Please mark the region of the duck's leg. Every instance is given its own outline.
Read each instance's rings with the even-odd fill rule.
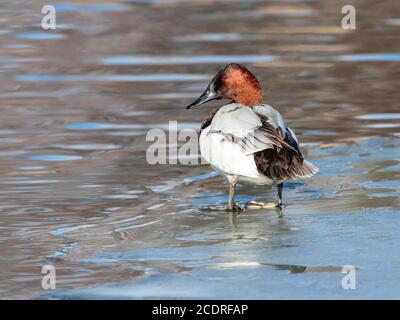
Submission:
[[[229,188],[229,194],[228,205],[227,209],[230,210],[242,210],[242,208],[238,205],[236,203],[234,197],[235,199],[236,183],[237,177],[235,176],[228,176]]]
[[[278,191],[276,201],[277,206],[282,206],[282,194],[283,188],[283,184],[282,182],[277,185],[277,193]]]
[[[236,205],[235,202],[234,198],[235,196],[236,183],[233,181],[232,183],[229,178],[229,193],[228,206],[228,210],[233,210],[235,205]]]
[[[277,194],[276,201],[274,202],[265,203],[263,202],[249,201],[246,207],[246,209],[263,209],[276,208],[280,208],[282,205],[282,197],[283,183],[279,183],[277,186]]]
[[[237,177],[232,175],[228,175],[227,178],[229,186],[229,192],[228,205],[226,206],[216,206],[204,207],[203,210],[207,210],[226,211],[238,211],[243,210],[235,201],[235,197],[236,183]]]

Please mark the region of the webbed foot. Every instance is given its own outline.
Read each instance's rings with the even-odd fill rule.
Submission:
[[[263,202],[249,201],[246,205],[246,207],[245,208],[250,210],[263,209],[267,209],[280,208],[282,204],[277,201],[278,202]]]
[[[232,207],[226,206],[228,205],[224,205],[210,206],[202,207],[201,210],[206,211],[232,211],[234,212],[243,211],[245,208],[235,203]]]

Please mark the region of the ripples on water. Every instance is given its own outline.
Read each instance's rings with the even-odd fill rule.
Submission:
[[[175,1],[111,1],[104,3],[77,1],[56,3],[58,29],[46,32],[40,29],[40,6],[17,0],[1,6],[0,71],[1,75],[0,184],[1,297],[100,298],[357,298],[374,297],[398,298],[399,232],[400,139],[399,122],[399,11],[395,1],[388,1],[375,12],[372,0],[357,4],[357,31],[346,31],[340,28],[340,7],[334,3],[307,2],[267,3],[260,1]],[[285,207],[281,219],[274,210],[246,212],[238,216],[198,210],[203,206],[227,202],[224,181],[207,166],[162,165],[150,167],[145,160],[147,130],[154,128],[168,129],[168,120],[178,120],[178,129],[198,129],[202,117],[211,106],[188,111],[182,108],[200,93],[216,70],[228,62],[244,63],[258,75],[264,86],[265,101],[279,108],[299,137],[308,158],[322,169],[319,175],[310,180],[287,183],[284,193]],[[44,264],[54,264],[57,269],[57,292],[41,291],[41,269]],[[273,199],[275,191],[246,186],[239,188],[239,201]],[[357,290],[341,290],[341,267],[348,264],[359,268]]]

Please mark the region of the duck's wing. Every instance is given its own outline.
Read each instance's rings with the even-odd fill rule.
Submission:
[[[280,132],[287,129],[285,128],[275,127],[273,123],[269,122],[269,118],[256,113],[251,108],[238,104],[233,103],[222,107],[213,117],[208,134],[219,134],[224,136],[226,140],[227,140],[240,145],[244,153],[248,155],[267,149],[279,148],[280,149],[284,147],[291,149],[291,147],[284,139]]]
[[[265,149],[254,153],[254,160],[259,171],[271,179],[283,181],[283,180],[309,177],[317,173],[319,169],[304,158],[300,150],[299,142],[293,130],[287,127],[280,113],[270,106],[266,105],[260,105],[253,108],[254,111],[259,115],[264,127],[269,127],[271,131],[275,130],[277,135],[276,139],[280,142],[282,146],[281,148],[275,145],[273,148]]]

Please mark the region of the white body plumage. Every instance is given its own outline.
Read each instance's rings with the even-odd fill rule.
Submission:
[[[263,116],[273,128],[278,129],[279,128],[284,138],[288,129],[293,139],[298,143],[298,141],[293,131],[287,127],[283,118],[279,112],[269,105],[264,104],[256,105],[251,108],[237,103],[231,103],[220,108],[214,116],[209,126],[203,129],[199,139],[201,155],[210,165],[222,174],[229,177],[234,176],[237,181],[250,183],[260,185],[271,185],[282,181],[277,180],[273,180],[260,172],[257,167],[254,157],[254,153],[267,149],[272,149],[275,147],[280,147],[280,143],[260,129],[263,125],[259,115]],[[305,165],[310,164],[305,161]]]

